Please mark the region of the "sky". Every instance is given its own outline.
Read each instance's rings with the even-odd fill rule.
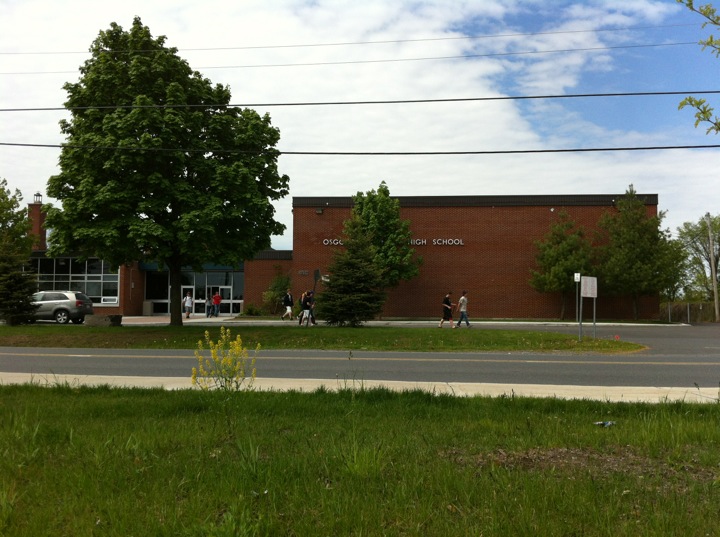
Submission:
[[[29,203],[37,191],[45,197],[47,179],[58,172],[59,145],[64,142],[58,122],[71,116],[62,108],[67,96],[62,84],[76,82],[93,40],[114,22],[128,30],[136,16],[209,80],[231,87],[232,102],[268,114],[281,135],[277,149],[288,152],[481,152],[459,155],[280,155],[279,172],[290,177],[290,195],[275,203],[276,219],[288,227],[283,235],[271,238],[274,249],[292,249],[292,197],[347,196],[376,189],[384,180],[394,196],[622,194],[632,185],[639,194],[658,194],[663,226],[673,231],[685,222],[697,222],[707,213],[720,215],[720,189],[716,180],[720,148],[625,151],[559,152],[550,150],[713,145],[720,138],[695,125],[694,110],[677,108],[686,94],[704,98],[720,107],[720,96],[694,93],[719,90],[719,59],[697,44],[714,30],[702,27],[703,18],[673,0],[339,0],[147,1],[99,2],[95,0],[0,0],[0,176]],[[565,97],[571,95],[684,92],[680,95]],[[386,102],[447,100],[443,102]]]

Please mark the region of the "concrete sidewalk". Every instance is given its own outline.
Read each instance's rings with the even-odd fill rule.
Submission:
[[[628,387],[572,386],[529,384],[515,384],[424,382],[378,381],[369,380],[354,381],[319,379],[291,379],[258,377],[253,385],[254,389],[264,391],[297,391],[310,393],[322,387],[332,391],[343,389],[370,389],[380,387],[398,391],[425,390],[433,393],[460,396],[519,397],[543,397],[563,399],[594,400],[613,402],[641,402],[656,403],[676,401],[703,403],[718,402],[720,395],[717,389],[704,388],[694,389],[667,387]],[[171,390],[192,388],[190,377],[99,376],[91,375],[50,375],[19,373],[0,373],[0,385],[21,384],[34,384],[43,386],[66,385],[106,386],[148,388],[159,388]]]

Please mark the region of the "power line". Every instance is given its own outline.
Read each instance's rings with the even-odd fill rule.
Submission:
[[[720,144],[702,145],[646,146],[587,148],[535,149],[503,150],[465,151],[426,151],[404,152],[361,152],[339,151],[288,151],[274,150],[271,152],[281,155],[321,156],[422,156],[485,155],[536,154],[561,153],[611,152],[634,151],[646,151],[720,148]],[[192,149],[170,148],[116,147],[52,144],[32,144],[0,142],[0,146],[40,148],[63,148],[85,150],[167,152],[260,154],[265,152],[229,149]]]
[[[619,28],[614,28],[587,30],[571,30],[540,32],[497,34],[489,34],[469,36],[454,36],[430,38],[404,39],[346,42],[276,45],[260,45],[225,47],[213,47],[177,49],[181,52],[200,51],[247,50],[280,49],[285,48],[308,48],[327,47],[410,43],[461,40],[469,40],[522,37],[571,34],[596,33],[632,31],[697,26],[693,23],[681,24]],[[0,51],[0,55],[59,55],[88,54],[88,50],[83,51]],[[131,52],[126,50],[109,50],[106,52],[115,53]],[[143,53],[156,52],[156,50],[142,50],[131,51]]]
[[[462,98],[414,99],[391,100],[348,101],[264,103],[196,104],[170,105],[114,105],[71,107],[4,108],[0,108],[0,112],[21,112],[99,110],[116,109],[151,109],[238,108],[287,107],[369,105],[443,103],[487,101],[558,99],[627,97],[692,95],[705,94],[720,94],[720,90],[694,90],[690,91],[642,92],[566,94],[531,95],[525,96],[497,96]]]
[[[503,57],[526,55],[552,54],[578,52],[592,52],[608,50],[651,48],[677,46],[699,45],[697,41],[685,42],[613,46],[547,50],[491,53],[479,54],[467,54],[450,56],[410,58],[367,60],[353,60],[322,62],[271,64],[232,65],[216,66],[204,66],[198,67],[194,70],[223,69],[244,69],[290,67],[304,67],[390,63],[463,59]],[[37,75],[60,74],[76,74],[78,71],[35,71],[33,72],[0,72],[0,75]]]

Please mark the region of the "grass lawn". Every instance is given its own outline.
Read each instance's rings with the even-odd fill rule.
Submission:
[[[0,385],[0,535],[6,536],[367,536],[621,536],[716,535],[720,511],[720,405],[679,403],[639,404],[520,398],[461,398],[416,391],[399,393],[381,389],[306,393],[169,391],[59,386],[49,387]],[[614,421],[611,427],[595,426],[595,422]]]
[[[608,353],[629,352],[640,350],[642,346],[629,342],[610,339],[595,339],[585,336],[580,343],[575,335],[526,330],[455,329],[388,327],[338,328],[321,325],[308,329],[289,324],[284,326],[259,326],[240,323],[227,323],[234,337],[240,334],[244,347],[253,348],[259,343],[263,349],[298,349],[443,352],[522,351],[551,351]],[[196,325],[174,326],[139,326],[105,327],[79,325],[61,326],[51,323],[16,327],[0,326],[0,346],[20,346],[86,348],[196,348],[198,340],[203,340],[206,329],[214,341],[219,337],[220,326],[206,327]]]

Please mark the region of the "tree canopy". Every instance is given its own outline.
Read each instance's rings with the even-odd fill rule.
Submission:
[[[557,221],[552,224],[550,230],[543,240],[534,242],[538,252],[536,259],[538,270],[531,270],[531,285],[540,292],[550,293],[555,292],[561,295],[560,319],[564,319],[566,299],[575,289],[576,285],[574,278],[575,273],[588,275],[591,271],[592,261],[592,247],[590,241],[586,239],[584,230],[576,225],[570,218],[567,212],[563,211],[559,213]]]
[[[365,193],[358,192],[353,198],[354,204],[350,220],[356,221],[350,226],[346,226],[346,234],[361,234],[367,236],[375,251],[374,260],[381,273],[383,288],[396,287],[401,280],[408,280],[418,275],[421,258],[417,257],[410,243],[412,235],[409,221],[401,219],[399,201],[395,198],[391,198],[389,188],[383,180],[377,190],[372,190]]]
[[[688,96],[679,104],[679,109],[689,106],[696,110],[695,117],[695,126],[702,124],[707,124],[707,133],[720,133],[720,118],[714,115],[714,109],[705,99]],[[691,10],[701,15],[705,20],[703,27],[710,25],[720,28],[720,16],[711,4],[699,5],[696,6],[694,0],[676,0],[677,2],[686,6]],[[707,39],[701,40],[700,43],[704,49],[709,48],[716,57],[720,57],[720,40],[711,35]]]
[[[712,267],[714,263],[716,275],[720,273],[720,216],[707,216],[700,219],[695,223],[687,222],[677,229],[678,240],[682,243],[688,259],[687,274],[688,280],[685,295],[687,299],[704,301],[713,300]],[[710,249],[711,245],[710,236],[712,234],[712,252]]]
[[[644,202],[639,197],[631,184],[625,195],[616,200],[616,211],[605,213],[597,224],[602,232],[598,240],[600,252],[600,264],[599,268],[601,283],[610,294],[632,296],[636,319],[638,308],[638,299],[642,296],[665,292],[670,288],[677,287],[684,258],[682,250],[677,242],[670,239],[669,231],[660,229],[664,214],[648,215]]]
[[[37,281],[34,273],[30,272],[27,268],[35,238],[30,232],[31,224],[27,214],[27,209],[20,207],[22,197],[19,190],[15,190],[14,194],[9,190],[6,179],[0,179],[0,250],[2,254],[0,258],[0,318],[4,319],[10,325],[22,324],[30,320],[35,308],[32,304],[32,295],[37,289]]]
[[[97,256],[117,265],[140,260],[155,262],[169,270],[171,290],[171,324],[181,324],[181,271],[184,266],[199,270],[204,263],[238,264],[270,245],[270,236],[281,234],[286,227],[275,220],[272,202],[288,194],[289,178],[277,171],[279,131],[271,125],[270,116],[230,106],[230,88],[210,82],[177,55],[177,49],[165,46],[165,36],[154,38],[138,17],[127,32],[115,23],[100,33],[90,48],[91,56],[80,68],[80,81],[63,86],[69,96],[65,104],[72,117],[59,124],[67,139],[60,156],[61,173],[49,179],[47,192],[63,205],[49,209],[45,223],[52,230],[50,254],[71,253],[82,257]]]

